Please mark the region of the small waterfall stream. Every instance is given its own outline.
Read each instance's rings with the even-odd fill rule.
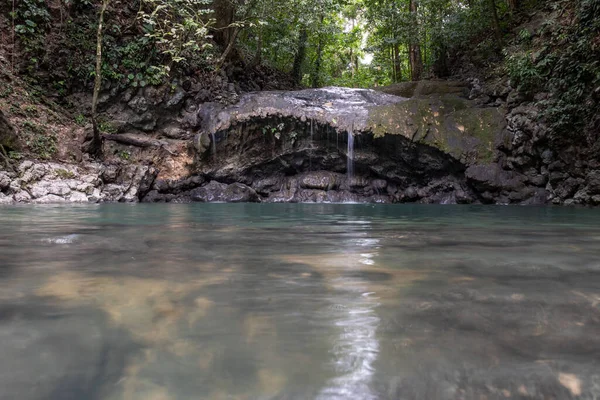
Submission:
[[[347,174],[349,178],[353,178],[352,177],[354,173],[354,138],[352,130],[350,130],[349,132],[348,130],[347,149]]]
[[[310,131],[309,158],[309,171],[312,171],[312,151],[313,147],[314,127],[314,121],[315,120],[311,119],[310,126]]]

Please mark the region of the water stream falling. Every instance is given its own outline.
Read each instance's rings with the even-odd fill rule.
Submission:
[[[213,159],[216,159],[216,151],[217,153],[216,146],[216,137],[214,133],[211,133],[211,148]]]
[[[313,146],[314,126],[314,120],[311,119],[310,126],[310,135],[309,154],[309,170],[312,171],[312,152]]]
[[[353,178],[352,177],[354,173],[354,139],[352,130],[351,129],[348,133],[347,148],[347,174],[349,178]]]

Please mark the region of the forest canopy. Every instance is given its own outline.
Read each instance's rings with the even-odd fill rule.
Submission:
[[[261,64],[291,74],[297,82],[309,86],[338,85],[367,87],[432,76],[446,76],[449,51],[470,46],[475,36],[483,51],[495,51],[502,42],[502,35],[513,13],[521,6],[514,0],[144,0],[132,2],[119,0],[15,0],[9,13],[13,31],[13,44],[26,62],[20,69],[38,70],[45,63],[66,63],[58,70],[67,70],[70,76],[66,79],[54,79],[53,84],[60,86],[79,81],[90,85],[95,72],[96,29],[101,8],[106,4],[102,42],[104,49],[102,67],[103,78],[125,85],[138,86],[161,83],[179,72],[188,73],[195,70],[214,70],[236,62],[252,67]],[[53,59],[58,53],[66,55],[62,60]]]

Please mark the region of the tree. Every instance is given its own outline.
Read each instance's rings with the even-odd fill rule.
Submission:
[[[93,135],[91,142],[88,148],[88,152],[95,157],[102,157],[102,139],[98,125],[97,116],[97,104],[102,81],[102,48],[103,30],[104,16],[110,0],[103,0],[98,20],[97,36],[95,76],[91,112]]]
[[[411,81],[417,81],[421,79],[423,71],[423,65],[420,45],[418,36],[417,0],[409,0],[409,10],[411,18],[413,24],[413,28],[417,33],[411,33],[409,40],[409,58],[411,69]]]

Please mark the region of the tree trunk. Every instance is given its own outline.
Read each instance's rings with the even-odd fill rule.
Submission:
[[[322,40],[320,37],[319,40],[317,50],[317,55],[315,63],[315,67],[314,74],[312,80],[312,88],[316,88],[320,87],[320,76],[322,60],[322,46],[323,48]]]
[[[232,36],[228,39],[230,40],[227,46],[222,54],[216,63],[216,68],[219,69],[227,59],[227,58],[233,49],[238,35],[241,29],[240,27],[235,27]]]
[[[231,41],[231,37],[233,34],[233,29],[231,25],[235,20],[235,8],[233,3],[229,0],[214,0],[215,31],[213,37],[216,43],[225,49]]]
[[[103,0],[101,11],[100,11],[97,35],[96,65],[95,70],[95,79],[92,103],[91,117],[93,129],[93,137],[87,151],[94,157],[102,157],[102,138],[99,131],[97,120],[97,106],[99,93],[101,88],[102,74],[101,68],[102,66],[102,34],[104,18],[104,15],[110,0]]]
[[[395,43],[393,50],[394,58],[395,81],[395,82],[399,82],[402,80],[401,65],[400,52],[400,48],[399,43]]]
[[[409,61],[411,65],[411,81],[419,81],[422,77],[423,69],[420,46],[418,37],[414,37],[417,35],[411,35],[409,46]],[[417,13],[417,5],[415,0],[410,0],[409,5],[411,15],[412,14],[414,23],[416,23]]]
[[[497,12],[497,9],[495,0],[489,0],[489,6],[491,9],[492,19],[494,30],[494,32],[498,46],[502,49],[503,45],[501,29]]]
[[[304,61],[306,53],[306,47],[308,38],[308,34],[306,26],[302,26],[299,36],[298,41],[298,48],[295,57],[293,65],[292,75],[296,84],[300,84],[302,80],[302,65]]]
[[[322,54],[324,45],[323,42],[323,38],[320,32],[318,36],[317,55],[315,65],[314,73],[312,77],[312,87],[317,89],[320,85],[320,76],[322,64]],[[324,15],[320,15],[320,26],[322,26],[324,21]]]

